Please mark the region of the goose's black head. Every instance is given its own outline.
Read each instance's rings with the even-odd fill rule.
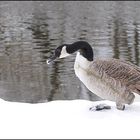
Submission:
[[[67,47],[70,45],[68,44],[64,44],[56,48],[53,54],[47,61],[48,64],[58,58],[62,58],[66,57],[70,55],[71,54],[67,52]]]
[[[93,61],[93,52],[92,48],[89,44],[88,42],[84,41],[77,41],[77,42],[70,44],[64,44],[56,48],[53,54],[47,61],[48,64],[58,58],[62,58],[66,57],[75,52],[79,50],[81,55],[87,59],[89,61]]]

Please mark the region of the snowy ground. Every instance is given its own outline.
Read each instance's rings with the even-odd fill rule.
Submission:
[[[93,138],[91,139],[98,138],[140,138],[140,102],[135,102],[130,106],[126,106],[126,111],[120,111],[115,108],[115,103],[108,101],[103,101],[93,102],[85,100],[58,101],[54,101],[46,103],[33,104],[21,103],[16,103],[0,100],[0,138],[21,138],[19,139],[26,138],[58,138],[56,139],[63,138]],[[100,103],[105,103],[112,106],[112,110],[95,111],[91,111],[88,109],[92,106]]]

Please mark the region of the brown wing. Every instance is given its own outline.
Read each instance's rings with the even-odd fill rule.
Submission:
[[[138,93],[139,95],[140,93],[140,68],[137,66],[133,64],[132,63],[117,59],[113,59],[99,60],[98,59],[93,62],[94,69],[99,72],[99,75],[100,73],[103,77],[103,75],[107,75],[108,77],[112,78],[117,81],[121,82],[121,84],[125,86],[131,90],[132,91],[134,91]]]

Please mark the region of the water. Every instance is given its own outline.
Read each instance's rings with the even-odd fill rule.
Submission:
[[[140,1],[98,1],[86,1],[82,2],[74,1],[40,1],[0,1],[0,98],[10,101],[36,103],[57,100],[85,99],[94,101],[96,100],[100,100],[100,98],[88,91],[84,85],[79,80],[74,73],[73,67],[76,54],[68,58],[58,60],[51,65],[46,65],[46,60],[51,54],[51,53],[55,48],[64,43],[71,43],[80,40],[86,40],[93,46],[95,57],[110,58],[118,58],[129,61],[139,66],[140,64]]]

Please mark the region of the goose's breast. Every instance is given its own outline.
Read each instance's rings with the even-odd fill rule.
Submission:
[[[89,90],[103,99],[112,100],[112,101],[116,101],[116,99],[117,99],[119,95],[118,96],[118,92],[114,91],[115,90],[108,85],[110,84],[108,84],[103,80],[101,79],[100,75],[97,75],[88,71],[88,69],[84,69],[82,68],[77,64],[76,63],[74,67],[76,76],[80,79]]]

